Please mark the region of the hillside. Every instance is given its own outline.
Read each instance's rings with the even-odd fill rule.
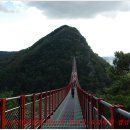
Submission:
[[[85,39],[76,28],[65,25],[55,30],[46,36],[37,41],[35,44],[28,48],[17,52],[14,56],[7,59],[0,59],[0,91],[8,91],[12,90],[14,93],[14,95],[34,92],[38,92],[58,88],[64,86],[69,83],[72,66],[72,59],[74,55],[76,57],[79,80],[82,87],[87,90],[92,91],[98,91],[107,86],[110,82],[108,77],[106,73],[106,70],[109,65],[107,62],[92,51]]]

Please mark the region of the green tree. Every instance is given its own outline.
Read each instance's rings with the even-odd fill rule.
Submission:
[[[126,53],[125,55],[122,51],[120,52],[115,52],[115,58],[113,62],[115,71],[116,76],[117,75],[123,75],[129,73],[130,67],[130,53]]]
[[[106,101],[108,99],[109,102],[116,104],[123,104],[126,108],[128,111],[130,108],[130,101],[129,103],[130,95],[130,53],[124,53],[121,51],[119,52],[115,52],[115,58],[113,62],[113,66],[110,67],[108,73],[109,71],[109,75],[113,81],[110,87],[103,90],[106,90],[103,92],[106,94],[102,96],[105,97]],[[109,96],[109,100],[108,98]]]

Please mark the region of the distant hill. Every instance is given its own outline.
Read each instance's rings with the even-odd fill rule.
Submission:
[[[15,55],[17,53],[15,52],[10,52],[4,51],[0,51],[0,59],[7,58]]]
[[[76,28],[65,25],[55,30],[46,36],[37,41],[35,44],[28,48],[18,52],[13,56],[7,59],[0,59],[0,91],[10,91],[10,90],[14,91],[14,94],[22,94],[43,91],[58,88],[67,85],[70,79],[72,66],[72,59],[74,55],[76,57],[79,80],[82,87],[87,90],[95,92],[96,91],[100,91],[102,88],[107,86],[110,82],[109,78],[106,72],[106,70],[109,65],[105,60],[94,53],[88,44],[85,39]]]
[[[102,57],[103,59],[107,61],[110,65],[113,65],[114,56],[109,56],[107,57]]]

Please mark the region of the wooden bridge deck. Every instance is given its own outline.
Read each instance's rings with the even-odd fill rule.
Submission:
[[[48,121],[44,124],[43,125],[42,129],[85,129],[85,127],[82,114],[80,105],[77,93],[76,89],[75,92],[74,98],[72,98],[71,92],[70,90],[67,96],[55,112]]]

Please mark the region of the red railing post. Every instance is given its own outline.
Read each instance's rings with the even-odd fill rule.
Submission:
[[[42,112],[42,94],[43,96],[42,92],[39,96],[39,105],[40,111],[39,112],[40,116],[39,114],[40,118],[40,123],[39,121],[40,125],[40,129],[42,126],[42,121],[43,123],[42,117],[43,113]]]
[[[85,109],[86,107],[85,104],[86,106],[85,102],[86,104],[85,92],[84,90],[83,93],[83,116],[85,121]]]
[[[50,118],[51,112],[51,91],[49,91],[48,94],[49,98],[48,96],[49,100],[48,108],[49,112],[48,118]]]
[[[115,106],[111,106],[110,108],[111,116],[111,121],[110,119],[111,123],[112,129],[116,128],[115,123],[115,117],[116,115],[115,110]]]
[[[56,90],[56,108],[57,110],[58,102],[58,90]]]
[[[63,89],[63,99],[65,99],[65,89]]]
[[[43,108],[44,106],[43,111],[43,122],[45,122],[46,118],[46,93],[44,92],[42,96],[42,98],[44,99]],[[42,124],[43,126],[43,123]]]
[[[65,95],[66,97],[67,94],[67,90],[68,86],[64,89]]]
[[[84,115],[85,125],[87,126],[87,118],[86,120],[87,116],[87,110],[86,112],[87,108],[87,95],[85,91],[84,92],[84,101],[85,99],[84,104],[85,108],[84,109]],[[87,128],[88,127],[86,127],[86,128]]]
[[[21,104],[20,103],[21,106],[21,114],[20,127],[22,129],[24,129],[25,117],[25,96],[23,95],[20,97],[21,101],[20,100]]]
[[[59,106],[61,102],[61,88],[59,91]]]
[[[117,109],[123,107],[119,105],[115,105],[110,107],[111,116],[111,120],[110,120],[112,127],[112,129],[117,129],[118,127],[118,120],[116,111]]]
[[[33,109],[32,107],[33,111],[33,116],[32,114],[33,118],[32,125],[35,130],[36,128],[36,96],[37,95],[33,94]]]
[[[90,105],[88,105],[89,101],[88,97],[89,99],[88,94],[87,92],[86,94],[86,128],[90,127],[89,126],[89,110],[88,112],[89,108],[88,106]]]
[[[56,90],[54,90],[54,112],[56,109]]]
[[[64,95],[64,88],[62,91],[62,100],[63,100],[65,96]]]
[[[84,97],[83,90],[80,90],[80,94],[81,98],[80,99],[82,112],[83,117],[84,119]]]
[[[57,91],[57,109],[59,105],[59,88]]]
[[[1,123],[0,121],[0,127],[1,129],[5,129],[6,127],[6,122],[7,124],[5,112],[6,110],[6,100],[7,99],[3,98],[1,99],[0,100],[0,119]]]
[[[47,108],[48,110],[47,106],[48,104],[47,100],[48,96],[48,92],[46,92],[45,95],[45,122],[47,119],[48,113],[47,110],[48,112]]]
[[[90,93],[89,97],[90,99],[89,106],[90,118],[89,123],[91,124],[89,125],[91,130],[92,128],[93,130],[93,97]]]
[[[52,110],[51,115],[53,115],[54,109],[54,102],[53,100],[54,96],[53,98],[54,94],[53,96],[54,91],[52,89],[51,95],[52,93]]]
[[[65,92],[65,98],[67,94],[67,89],[68,87],[64,90]]]
[[[96,124],[97,128],[95,129],[101,129],[101,110],[102,112],[101,108],[100,101],[103,99],[99,98],[97,99],[96,100],[97,112],[97,126]]]

